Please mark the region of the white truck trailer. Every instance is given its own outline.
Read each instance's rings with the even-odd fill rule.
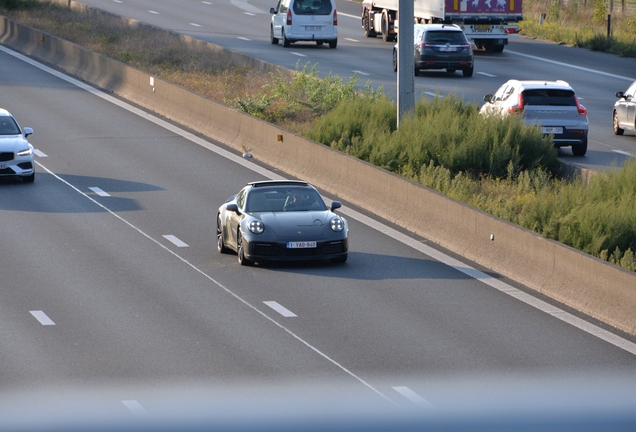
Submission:
[[[469,40],[473,42],[477,48],[492,52],[502,52],[509,39],[518,37],[519,29],[514,23],[522,20],[522,0],[414,0],[414,23],[443,23],[460,25]],[[385,41],[395,41],[397,37],[398,25],[398,0],[363,0],[361,9],[362,25],[366,37],[374,37],[380,34]]]

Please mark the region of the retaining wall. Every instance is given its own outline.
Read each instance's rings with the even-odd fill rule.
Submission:
[[[636,274],[622,269],[472,208],[391,173],[270,124],[249,116],[158,79],[75,45],[2,17],[0,21],[0,43],[13,49],[55,66],[61,70],[123,97],[152,111],[219,141],[239,151],[248,148],[255,158],[294,176],[308,181],[342,199],[350,202],[490,269],[630,334],[636,334]],[[227,52],[228,58],[241,58],[239,54]],[[276,138],[282,134],[282,142]]]

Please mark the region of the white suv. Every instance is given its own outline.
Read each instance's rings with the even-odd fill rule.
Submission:
[[[588,138],[588,124],[587,109],[581,105],[572,87],[566,81],[530,81],[510,80],[503,84],[494,94],[489,94],[484,97],[485,104],[481,107],[480,112],[486,115],[504,115],[518,114],[523,116],[525,123],[538,125],[544,134],[553,136],[553,141],[556,147],[571,146],[574,156],[584,156],[587,150]]]
[[[269,9],[272,16],[270,30],[271,43],[277,45],[281,40],[284,47],[289,47],[291,43],[302,41],[313,41],[319,46],[326,42],[330,48],[337,48],[337,14],[334,0],[280,0],[275,8]]]
[[[33,134],[33,128],[25,127],[23,131],[10,113],[4,109],[0,109],[0,176],[18,176],[25,182],[33,182],[35,178],[34,153],[34,148],[27,140],[28,135]]]

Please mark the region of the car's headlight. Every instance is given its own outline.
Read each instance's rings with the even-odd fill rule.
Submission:
[[[17,152],[17,156],[27,156],[32,154],[33,152],[32,148],[30,147],[28,148]]]
[[[257,220],[253,220],[249,222],[249,229],[252,233],[256,234],[260,234],[264,232],[264,226],[262,222]]]
[[[343,231],[344,227],[344,222],[341,218],[336,216],[337,217],[333,217],[330,221],[330,225],[331,229],[335,232],[339,232]]]

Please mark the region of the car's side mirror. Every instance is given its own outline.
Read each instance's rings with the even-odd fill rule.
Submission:
[[[331,211],[335,211],[333,210],[340,208],[342,206],[341,202],[337,201],[332,201],[331,206]]]
[[[623,92],[616,92],[615,95],[618,98],[623,98],[625,97]]]
[[[24,127],[24,136],[27,137],[32,134],[33,134],[33,129],[29,127]]]
[[[485,102],[490,103],[492,102],[493,95],[491,94],[487,94],[489,95],[485,95],[483,99]]]
[[[273,8],[270,8],[270,14],[276,14],[276,12],[275,8],[271,7]]]
[[[226,210],[229,211],[236,213],[240,213],[239,212],[238,206],[234,203],[233,203],[226,205]]]

